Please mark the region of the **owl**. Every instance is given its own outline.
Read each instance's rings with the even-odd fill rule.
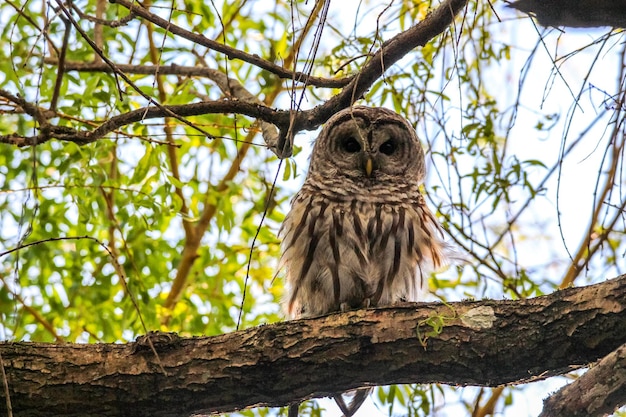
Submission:
[[[314,144],[308,173],[302,188],[295,196],[279,233],[282,240],[280,265],[285,274],[287,293],[284,301],[286,313],[292,318],[316,316],[333,312],[365,307],[384,306],[407,301],[415,301],[425,285],[428,272],[445,264],[445,246],[439,224],[426,205],[419,188],[425,177],[424,153],[416,133],[407,120],[391,110],[358,106],[343,110],[329,119]],[[358,389],[352,403],[347,407],[340,394],[333,397],[346,416],[351,416],[366,397],[367,389]]]

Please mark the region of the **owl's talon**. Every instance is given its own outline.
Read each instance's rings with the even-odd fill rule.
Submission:
[[[345,302],[344,302],[340,304],[340,312],[344,313],[350,310],[349,305]]]
[[[363,308],[367,309],[371,307],[371,299],[368,297],[364,299],[362,305]]]

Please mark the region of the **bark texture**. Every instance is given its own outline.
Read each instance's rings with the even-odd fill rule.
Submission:
[[[521,11],[535,16],[541,25],[546,26],[559,27],[563,26],[568,27],[584,28],[609,26],[617,28],[626,28],[626,0],[518,0],[508,5],[511,7]]]
[[[564,387],[545,401],[544,408],[539,417],[553,417],[564,416],[573,417],[602,416],[610,414],[620,406],[626,403],[626,343],[603,359],[586,373],[572,383]]]
[[[435,383],[490,386],[527,382],[565,373],[603,358],[626,342],[626,279],[625,275],[596,285],[560,291],[550,295],[522,301],[494,301],[409,304],[397,307],[354,311],[309,319],[278,323],[214,337],[179,338],[176,334],[158,333],[150,336],[158,353],[157,359],[144,337],[136,343],[83,345],[77,344],[5,343],[0,345],[14,416],[183,416],[195,413],[211,414],[264,405],[281,406],[308,398],[324,396],[362,386],[401,383]],[[5,392],[0,393],[0,414],[6,414]]]

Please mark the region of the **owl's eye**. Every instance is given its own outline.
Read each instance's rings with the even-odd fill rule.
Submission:
[[[379,148],[379,151],[384,154],[389,156],[390,155],[394,153],[397,148],[397,144],[394,140],[390,139],[382,144]]]
[[[348,153],[355,153],[360,151],[361,149],[360,142],[359,144],[358,140],[353,137],[348,137],[343,139],[342,139],[340,143],[340,146],[342,150]]]

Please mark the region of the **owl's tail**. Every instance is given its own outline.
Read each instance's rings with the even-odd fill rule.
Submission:
[[[357,411],[361,406],[371,392],[372,392],[373,388],[360,388],[353,391],[347,392],[354,395],[347,406],[343,396],[345,394],[336,394],[332,396],[338,406],[344,415],[344,417],[352,417]]]

